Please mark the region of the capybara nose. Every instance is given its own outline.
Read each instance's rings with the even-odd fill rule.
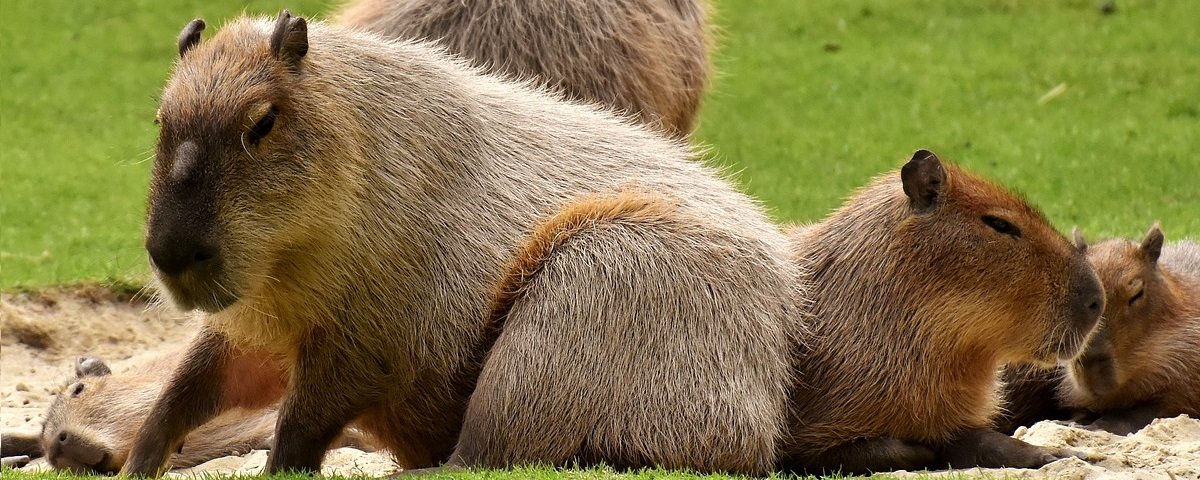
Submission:
[[[100,463],[106,455],[105,449],[81,436],[73,432],[63,430],[58,433],[57,440],[57,450],[59,463],[68,464],[77,464],[90,467]]]
[[[1077,268],[1078,272],[1072,286],[1072,305],[1070,314],[1072,323],[1082,330],[1091,330],[1103,314],[1105,303],[1103,287],[1093,269],[1086,264]]]
[[[147,241],[146,247],[153,265],[162,273],[169,276],[175,276],[190,270],[202,270],[214,263],[217,258],[218,252],[216,247],[191,239],[179,237],[167,237],[151,236]]]

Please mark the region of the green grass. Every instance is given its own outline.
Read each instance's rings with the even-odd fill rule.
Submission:
[[[705,106],[697,141],[712,145],[718,162],[733,167],[748,191],[762,198],[782,221],[817,220],[870,177],[899,165],[913,149],[924,146],[1023,192],[1063,230],[1078,223],[1091,238],[1140,235],[1152,221],[1161,220],[1169,238],[1200,235],[1200,58],[1200,1],[1120,1],[1115,15],[1101,15],[1094,0],[1033,1],[807,0],[717,1],[721,33],[717,80]],[[215,25],[243,11],[274,14],[283,5],[301,14],[320,15],[331,9],[332,0],[162,2],[151,0],[99,2],[11,0],[0,3],[0,184],[0,288],[110,279],[140,282],[148,272],[141,243],[156,97],[175,57],[174,38],[187,19],[201,15]],[[1037,100],[1061,83],[1066,92],[1043,104]]]

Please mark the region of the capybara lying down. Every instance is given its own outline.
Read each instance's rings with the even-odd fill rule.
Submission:
[[[1037,467],[1067,453],[1035,447],[989,429],[999,406],[997,368],[1013,361],[1047,365],[1074,356],[1101,315],[1104,299],[1099,280],[1084,256],[1035,209],[1015,195],[956,166],[943,162],[929,150],[918,150],[900,170],[878,177],[822,222],[792,231],[794,261],[808,271],[813,287],[802,312],[809,330],[809,349],[797,358],[798,383],[793,396],[789,439],[781,451],[781,464],[792,470],[861,472],[906,469],[985,466]]]
[[[148,415],[155,400],[181,356],[177,352],[138,360],[125,370],[114,373],[102,359],[81,356],[76,362],[75,376],[56,396],[46,415],[41,434],[10,434],[5,436],[5,455],[45,456],[52,467],[77,473],[116,474],[127,459],[136,433]],[[270,448],[273,438],[277,405],[259,410],[234,409],[217,416],[190,433],[171,460],[171,468],[187,468],[224,456],[245,454],[254,449]],[[370,442],[350,428],[334,446],[352,446],[371,451]]]
[[[529,79],[559,91],[574,99],[597,103],[635,116],[638,120],[671,136],[682,137],[691,133],[708,82],[710,41],[707,23],[707,7],[702,0],[550,0],[528,1],[490,0],[353,0],[334,16],[333,23],[360,28],[390,38],[433,41],[486,70],[513,78]]]
[[[160,129],[149,195],[146,246],[161,292],[181,309],[203,311],[203,326],[139,432],[123,473],[160,474],[189,432],[220,413],[236,408],[264,408],[283,398],[267,471],[316,470],[329,443],[353,420],[405,467],[593,463],[749,473],[771,470],[784,423],[793,344],[786,331],[803,284],[787,254],[786,239],[757,204],[699,161],[696,152],[597,107],[569,102],[534,87],[483,74],[428,44],[384,41],[376,35],[284,14],[277,19],[240,18],[202,42],[203,21],[190,22],[178,38],[180,58],[163,93],[158,118]],[[537,232],[553,232],[553,246],[505,311],[503,329],[490,313],[512,257]]]
[[[1164,245],[1164,234],[1155,224],[1140,243],[1122,239],[1107,240],[1088,247],[1088,257],[1098,272],[1106,291],[1107,301],[1102,323],[1082,354],[1066,365],[1070,375],[1062,385],[1062,401],[1067,407],[1086,411],[1094,427],[1124,435],[1139,430],[1155,418],[1181,415],[1200,416],[1200,244],[1184,240]]]

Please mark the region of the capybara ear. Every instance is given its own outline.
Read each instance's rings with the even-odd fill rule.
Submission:
[[[918,212],[927,212],[937,205],[937,200],[943,192],[946,181],[946,175],[939,158],[932,151],[925,149],[918,149],[901,170],[901,175],[904,193],[909,197],[912,208]]]
[[[270,47],[275,57],[285,63],[292,71],[298,71],[300,61],[306,54],[308,50],[307,25],[304,17],[293,17],[288,10],[283,10],[278,17],[270,42]]]
[[[1086,253],[1087,251],[1088,245],[1080,230],[1078,226],[1074,226],[1072,230],[1072,235],[1075,247],[1081,253]]]
[[[1159,258],[1164,241],[1164,235],[1156,222],[1147,233],[1139,248],[1146,261],[1152,264],[1156,262]]]
[[[97,377],[109,375],[111,371],[104,361],[98,358],[85,356],[77,358],[75,366],[77,377]]]
[[[202,19],[198,18],[188,23],[183,29],[180,34],[177,41],[178,49],[180,57],[183,57],[185,53],[199,43],[201,39],[201,32],[205,29],[206,25]]]

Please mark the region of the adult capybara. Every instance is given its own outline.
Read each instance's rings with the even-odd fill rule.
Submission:
[[[953,466],[1037,466],[1055,458],[1054,452],[1032,446],[989,429],[999,407],[997,369],[1010,361],[1048,364],[1074,355],[1100,316],[1104,299],[1098,279],[1082,254],[1050,226],[1042,214],[1015,195],[954,165],[946,164],[930,151],[918,150],[901,170],[875,179],[823,222],[792,232],[795,261],[809,271],[814,286],[804,313],[811,332],[810,348],[796,359],[800,378],[792,400],[791,438],[781,455],[783,466],[799,470],[857,472]]]
[[[785,328],[799,283],[784,237],[755,203],[697,160],[687,148],[592,106],[566,102],[532,87],[485,75],[426,44],[382,41],[374,35],[284,14],[278,20],[236,19],[208,42],[200,42],[201,20],[190,23],[179,38],[180,59],[161,99],[160,132],[150,190],[146,246],[161,288],[179,307],[205,311],[202,331],[154,407],[123,470],[136,475],[158,473],[188,431],[220,412],[237,406],[262,407],[284,395],[267,471],[316,470],[331,439],[354,419],[406,468],[432,466],[451,458],[454,465],[567,464],[577,460],[632,466],[662,465],[758,474],[771,468],[784,419],[791,343]],[[505,329],[491,328],[494,294],[520,244],[555,212],[590,197],[600,211],[621,191],[668,205],[674,221],[641,220],[642,207],[590,224],[559,250],[589,260],[564,266],[553,256],[546,271],[563,267],[559,296],[517,298]],[[704,286],[702,295],[675,296],[678,283]],[[541,318],[541,311],[567,312],[562,317]],[[469,397],[472,411],[459,438]],[[474,388],[481,368],[487,381]]]
[[[708,82],[710,42],[707,23],[707,7],[702,0],[552,0],[530,1],[482,0],[356,0],[335,15],[334,23],[361,28],[391,38],[432,40],[490,72],[531,79],[559,90],[572,98],[601,104],[634,115],[642,122],[673,136],[682,137],[691,132]]]
[[[1103,322],[1081,355],[1068,364],[1069,381],[1063,382],[1062,398],[1067,406],[1086,410],[1099,416],[1092,425],[1121,435],[1139,430],[1155,418],[1186,414],[1200,417],[1200,244],[1183,240],[1164,246],[1164,235],[1156,224],[1140,243],[1119,239],[1104,241],[1088,247],[1088,256],[1102,280],[1107,297]]]

